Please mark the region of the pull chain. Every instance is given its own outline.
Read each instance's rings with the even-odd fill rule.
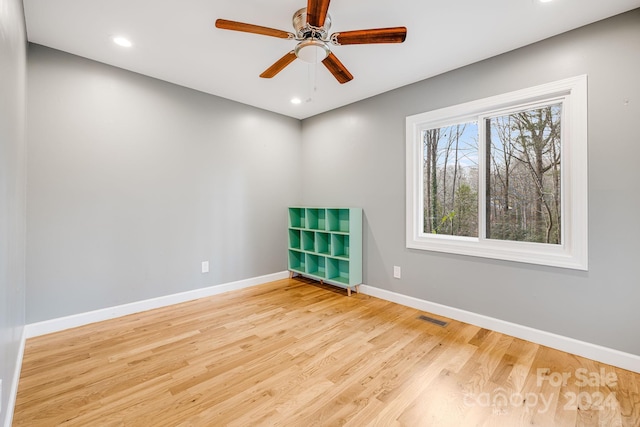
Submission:
[[[316,75],[317,63],[315,64],[309,64],[308,75],[308,97],[306,100],[307,103],[312,101],[314,96],[317,89],[316,82]]]

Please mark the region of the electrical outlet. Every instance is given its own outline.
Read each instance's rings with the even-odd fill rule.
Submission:
[[[203,261],[201,267],[201,272],[204,273],[208,273],[209,271],[209,262],[207,261]]]
[[[400,279],[401,277],[401,267],[399,266],[394,266],[393,269],[393,277],[397,279]]]

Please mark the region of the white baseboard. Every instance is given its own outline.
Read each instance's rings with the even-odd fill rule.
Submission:
[[[257,285],[290,277],[288,270],[276,273],[270,274],[228,283],[150,299],[68,316],[25,325],[26,338],[29,338],[101,321],[184,302]]]
[[[9,397],[6,408],[2,408],[4,411],[0,411],[0,415],[5,414],[3,427],[11,427],[12,423],[16,400],[24,352],[26,339],[26,328],[23,327],[18,352],[16,359],[16,363],[12,382],[8,391]]]
[[[360,285],[360,291],[365,294],[438,315],[481,327],[529,341],[566,352],[635,372],[640,373],[640,356],[628,353],[544,331],[513,323],[440,304],[400,294],[390,291],[366,285]]]

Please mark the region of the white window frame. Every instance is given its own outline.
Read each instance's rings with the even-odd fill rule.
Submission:
[[[588,176],[587,123],[587,75],[575,77],[428,112],[406,117],[406,247],[410,248],[551,266],[588,271]],[[537,106],[559,100],[563,104],[561,122],[562,139],[561,156],[561,173],[562,233],[561,244],[552,244],[485,239],[484,185],[479,185],[479,237],[450,236],[425,233],[423,226],[423,159],[422,130],[477,120],[480,137],[479,146],[479,183],[485,182],[484,136],[485,118],[517,109]]]

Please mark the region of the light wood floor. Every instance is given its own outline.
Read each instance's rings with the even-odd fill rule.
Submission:
[[[14,426],[251,426],[260,425],[305,426],[525,426],[640,426],[640,375],[456,321],[443,327],[418,319],[422,312],[361,294],[347,297],[345,291],[301,279],[289,279],[27,340],[14,417]]]

